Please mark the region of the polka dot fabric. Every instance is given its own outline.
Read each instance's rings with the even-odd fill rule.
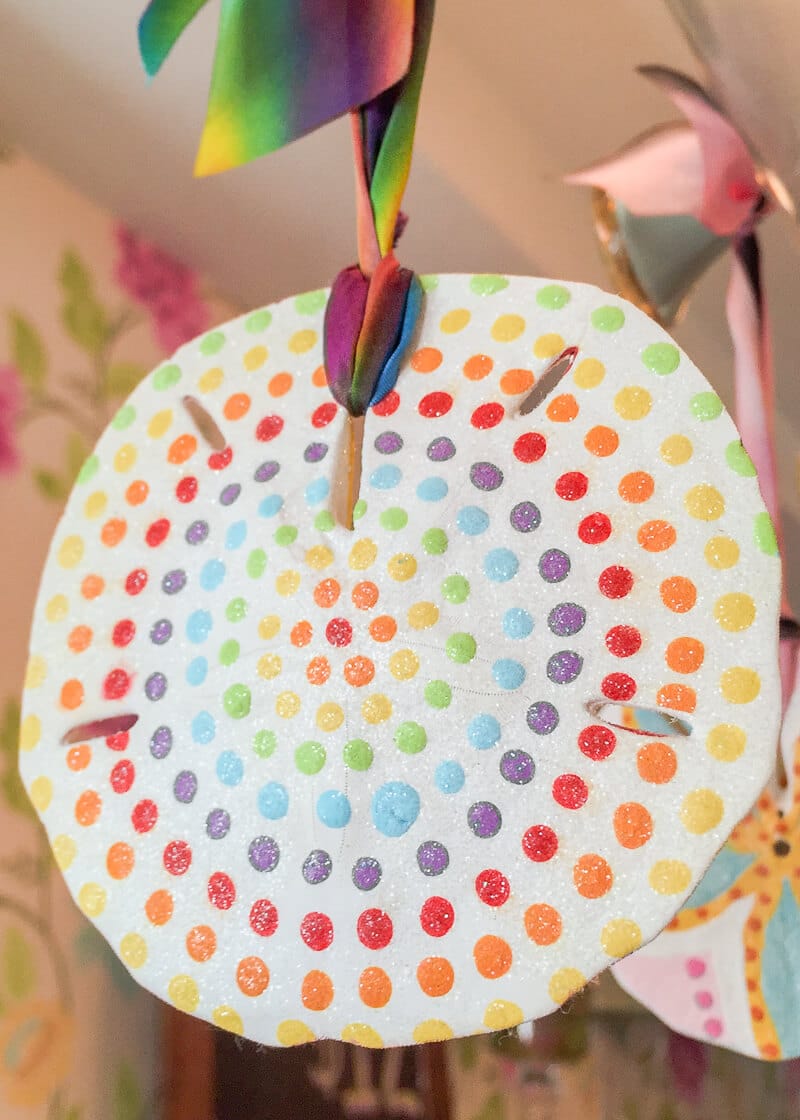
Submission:
[[[22,727],[22,772],[73,895],[138,980],[174,1006],[266,1044],[291,1045],[327,1036],[380,1047],[506,1028],[554,1009],[599,971],[655,935],[668,922],[767,778],[774,755],[779,708],[775,664],[780,562],[752,467],[717,396],[664,332],[632,307],[591,287],[520,278],[446,276],[428,279],[423,325],[395,389],[366,417],[362,483],[353,532],[336,525],[331,510],[346,417],[330,398],[320,364],[324,293],[298,297],[245,317],[185,347],[134,392],[84,466],[52,545],[34,621]],[[519,408],[545,369],[567,347],[578,347],[572,367],[528,416]],[[690,736],[649,734],[635,710],[672,710],[692,727]],[[200,404],[223,436],[214,450],[192,419],[185,398]]]

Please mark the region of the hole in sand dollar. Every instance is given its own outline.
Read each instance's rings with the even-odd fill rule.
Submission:
[[[106,738],[129,731],[138,721],[138,714],[128,713],[79,724],[67,731],[61,739],[62,744],[69,745],[98,738]]]
[[[672,712],[662,709],[650,709],[633,705],[619,704],[602,700],[593,700],[586,703],[586,708],[592,717],[616,729],[653,737],[677,736],[686,737],[690,736],[693,730],[692,725]]]
[[[211,447],[214,451],[219,452],[223,451],[227,445],[226,440],[215,420],[203,405],[194,397],[187,395],[182,398],[183,404],[201,436]]]
[[[530,393],[523,401],[518,411],[518,415],[527,415],[539,406],[555,389],[572,367],[578,354],[578,346],[573,346],[566,349],[554,359],[541,375]]]

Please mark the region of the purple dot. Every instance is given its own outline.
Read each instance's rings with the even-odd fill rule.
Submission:
[[[470,470],[470,480],[475,487],[482,491],[494,491],[502,485],[504,478],[502,471],[495,465],[489,462],[479,462],[473,464]]]
[[[156,759],[160,760],[164,758],[170,753],[172,746],[172,733],[170,728],[166,726],[159,726],[151,737],[149,746],[151,755]]]
[[[430,460],[436,462],[441,462],[450,460],[456,454],[456,448],[452,440],[444,436],[436,438],[429,443],[427,450],[427,455]]]
[[[241,485],[237,483],[233,483],[226,486],[221,492],[219,500],[223,506],[230,506],[237,500],[241,492]]]
[[[379,434],[376,438],[374,444],[376,450],[381,454],[389,455],[394,454],[401,450],[403,446],[403,439],[398,433],[391,431],[386,431]]]
[[[332,871],[332,861],[330,856],[325,850],[315,849],[307,856],[302,865],[302,872],[304,880],[311,885],[317,885],[327,880]]]
[[[420,871],[425,875],[429,877],[437,876],[443,873],[449,865],[449,854],[447,848],[438,841],[431,840],[422,843],[417,850],[417,861]]]
[[[543,554],[539,562],[539,571],[542,578],[549,583],[555,583],[563,581],[569,573],[571,565],[569,557],[562,551],[558,549],[550,549]]]
[[[248,858],[252,867],[259,872],[271,872],[278,864],[280,853],[277,842],[271,837],[261,835],[252,840],[248,849]]]
[[[207,538],[209,534],[209,526],[207,522],[203,520],[197,520],[192,522],[186,531],[185,536],[186,541],[191,545],[196,545],[204,542]]]
[[[515,505],[511,511],[510,516],[510,522],[512,526],[516,531],[526,533],[533,531],[541,524],[541,515],[539,510],[533,502],[525,501]]]
[[[547,701],[542,700],[536,702],[529,707],[526,716],[528,727],[535,733],[539,735],[547,735],[554,731],[559,722],[559,714],[554,705]]]
[[[530,754],[522,750],[516,749],[505,752],[500,761],[500,771],[503,778],[511,784],[520,785],[528,784],[533,778],[535,770],[534,762]]]
[[[171,638],[173,630],[172,623],[167,619],[162,619],[155,623],[150,631],[150,641],[157,645],[163,645]]]
[[[183,770],[176,776],[173,787],[174,795],[177,801],[184,804],[188,804],[192,802],[196,794],[198,786],[198,782],[195,773],[189,770]]]
[[[222,808],[217,808],[210,811],[206,820],[206,832],[210,839],[221,839],[225,837],[230,830],[231,820],[229,813]]]
[[[563,684],[572,682],[580,675],[584,659],[575,651],[565,650],[553,654],[549,659],[547,665],[547,676],[554,683]]]
[[[576,603],[561,603],[552,609],[548,617],[548,625],[553,634],[560,637],[570,636],[579,632],[586,623],[586,610]]]
[[[497,806],[487,801],[473,803],[467,813],[467,822],[472,832],[480,838],[484,839],[494,837],[500,830],[502,823],[501,813]]]
[[[328,444],[320,442],[313,442],[306,447],[304,454],[304,460],[309,463],[317,463],[323,460],[327,454],[328,450]]]
[[[162,699],[167,689],[167,678],[163,673],[155,672],[147,678],[144,688],[145,694],[149,700],[154,701]]]
[[[280,471],[280,464],[276,461],[266,461],[258,467],[254,473],[254,480],[260,483],[271,481]]]
[[[185,587],[187,580],[186,572],[182,569],[175,569],[166,573],[162,580],[161,587],[165,594],[172,595],[179,593]]]
[[[374,889],[380,881],[382,876],[382,869],[380,864],[376,859],[369,857],[361,857],[355,862],[352,872],[352,878],[355,885],[359,890],[368,891]]]

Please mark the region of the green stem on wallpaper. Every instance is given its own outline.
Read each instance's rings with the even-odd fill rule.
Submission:
[[[0,910],[5,910],[12,914],[36,932],[46,944],[50,954],[57,986],[62,1004],[66,1010],[71,1011],[73,1007],[73,1000],[66,957],[56,940],[50,923],[24,904],[6,895],[0,894]]]

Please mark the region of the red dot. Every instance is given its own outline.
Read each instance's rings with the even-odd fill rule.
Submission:
[[[155,802],[149,799],[144,799],[135,806],[131,814],[131,820],[135,831],[142,834],[151,831],[158,819],[158,808]]]
[[[236,897],[235,886],[231,878],[223,872],[214,872],[208,880],[208,896],[210,901],[217,909],[226,910],[231,909]]]
[[[433,896],[425,901],[420,912],[420,923],[424,931],[432,937],[441,937],[447,934],[453,926],[455,915],[452,904],[445,898],[438,896]]]
[[[163,853],[163,860],[164,866],[168,873],[177,876],[184,875],[192,863],[192,850],[189,844],[184,840],[168,842]]]
[[[612,529],[611,522],[606,514],[598,512],[589,515],[582,520],[578,528],[578,536],[585,544],[599,544],[607,540],[611,534]]]
[[[126,647],[133,639],[136,632],[136,627],[134,622],[129,619],[119,620],[115,626],[112,633],[112,642],[117,647]]]
[[[148,573],[143,569],[133,569],[126,578],[125,585],[125,589],[128,594],[134,596],[139,594],[146,586],[148,579]]]
[[[514,455],[520,462],[529,463],[540,460],[546,452],[547,445],[545,437],[539,433],[529,432],[518,437],[513,446]]]
[[[250,911],[249,922],[251,929],[258,935],[264,937],[272,936],[278,928],[278,911],[275,905],[268,899],[258,899],[253,904]]]
[[[503,405],[498,402],[490,402],[482,405],[475,409],[472,415],[471,420],[472,426],[478,429],[484,430],[494,428],[503,420],[505,413]]]
[[[630,570],[622,566],[614,565],[603,570],[598,579],[598,586],[601,593],[606,597],[613,599],[618,599],[627,596],[633,587],[634,578]]]
[[[575,810],[580,808],[587,802],[589,791],[587,785],[577,774],[562,774],[553,781],[552,793],[555,801],[564,808]]]
[[[395,390],[391,390],[384,398],[373,406],[373,411],[376,415],[385,417],[393,414],[399,406],[400,400],[399,394]]]
[[[339,647],[347,646],[352,641],[352,627],[348,620],[343,618],[334,618],[327,624],[325,632],[327,640],[331,645]]]
[[[332,921],[327,915],[321,912],[309,912],[302,920],[300,927],[300,935],[306,946],[315,951],[323,951],[331,945],[334,937],[334,930]]]
[[[168,536],[170,529],[170,521],[166,518],[161,518],[152,523],[148,528],[145,535],[145,539],[148,546],[153,547],[159,546]]]
[[[357,921],[357,934],[360,941],[367,948],[377,950],[386,947],[391,941],[393,934],[393,924],[387,912],[374,908],[362,912]]]
[[[433,392],[423,397],[418,406],[418,411],[423,417],[432,418],[440,417],[447,414],[453,406],[453,399],[451,395],[445,392]]]
[[[278,436],[284,427],[284,421],[279,415],[268,415],[259,422],[256,428],[256,439],[262,442],[267,442]]]
[[[126,671],[120,669],[114,669],[106,676],[103,686],[103,694],[105,698],[111,700],[120,699],[125,696],[130,689],[131,685],[131,679]]]
[[[233,453],[232,448],[228,446],[221,451],[212,453],[208,459],[208,464],[209,468],[215,471],[221,471],[231,464]]]
[[[110,776],[110,784],[115,793],[122,794],[127,793],[130,789],[134,781],[135,775],[135,768],[133,763],[128,759],[122,759],[113,766]]]
[[[616,701],[626,701],[632,699],[638,689],[635,680],[626,673],[611,673],[605,677],[601,685],[601,690],[605,698]]]
[[[591,725],[584,728],[578,735],[578,746],[582,753],[590,759],[597,761],[603,760],[611,755],[616,747],[617,739],[611,728],[600,725]]]
[[[176,496],[178,501],[185,504],[189,503],[195,499],[198,491],[198,479],[192,476],[187,476],[179,481],[176,486]]]
[[[311,421],[313,427],[318,428],[322,428],[328,425],[333,419],[338,409],[337,404],[333,401],[328,401],[319,406],[312,414]]]
[[[638,652],[642,643],[641,635],[636,627],[625,625],[618,625],[609,630],[605,638],[605,643],[609,651],[615,656],[621,658],[629,657]]]
[[[534,862],[545,862],[551,860],[558,850],[558,839],[554,830],[547,825],[533,825],[524,833],[522,840],[522,849],[526,856]]]
[[[555,492],[561,498],[568,501],[574,501],[584,497],[588,490],[588,479],[586,475],[578,471],[562,474],[555,484]]]
[[[510,885],[508,879],[497,869],[486,869],[479,873],[475,880],[475,890],[481,902],[493,907],[500,907],[507,901],[510,895]]]
[[[108,748],[115,751],[121,752],[127,748],[129,741],[129,732],[119,732],[117,734],[107,737],[105,741]]]

